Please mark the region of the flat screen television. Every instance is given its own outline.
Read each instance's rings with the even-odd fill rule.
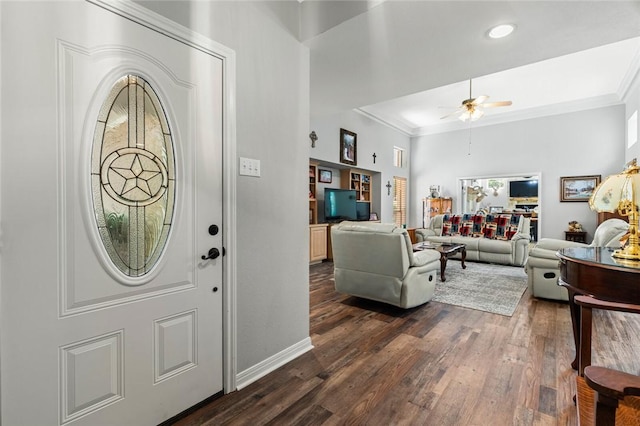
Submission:
[[[356,206],[357,220],[360,221],[368,221],[370,218],[370,203],[368,202],[356,202]]]
[[[530,180],[514,180],[509,182],[509,196],[512,197],[529,198],[534,197],[538,197],[538,181],[534,179]]]
[[[324,209],[325,221],[332,222],[343,220],[357,220],[358,218],[356,198],[356,191],[354,190],[331,188],[325,188],[324,197]]]

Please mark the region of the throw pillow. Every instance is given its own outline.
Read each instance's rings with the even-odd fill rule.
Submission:
[[[451,218],[451,228],[450,235],[455,236],[461,235],[460,234],[461,215],[453,215]]]
[[[473,227],[472,234],[473,237],[482,237],[483,235],[483,229],[485,222],[485,216],[483,215],[474,215],[472,218]]]
[[[464,236],[467,237],[472,236],[473,232],[473,226],[474,226],[472,221],[463,221],[459,228],[460,236]]]
[[[496,237],[496,231],[497,225],[494,223],[486,223],[483,229],[483,234],[484,238],[491,239],[495,239]]]
[[[511,221],[512,215],[510,214],[500,214],[498,217],[498,219],[505,219],[509,224]]]
[[[496,220],[496,239],[503,240],[508,240],[507,234],[508,228],[510,225],[511,215],[499,215]]]
[[[442,236],[450,236],[451,234],[451,222],[449,221],[445,221],[447,222],[443,222],[442,231]]]
[[[506,236],[506,240],[511,240],[513,237],[518,231],[518,226],[516,225],[509,225],[505,235]]]

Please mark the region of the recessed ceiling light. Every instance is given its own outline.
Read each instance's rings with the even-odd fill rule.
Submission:
[[[502,24],[494,27],[489,30],[487,34],[491,38],[497,39],[505,37],[512,33],[515,29],[515,25],[511,24]]]

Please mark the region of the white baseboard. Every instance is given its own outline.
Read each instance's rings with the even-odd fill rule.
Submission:
[[[236,388],[239,390],[249,385],[292,360],[313,349],[313,346],[310,337],[307,338],[293,345],[255,365],[237,374],[236,379]]]

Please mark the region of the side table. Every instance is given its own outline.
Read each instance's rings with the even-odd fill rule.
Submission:
[[[417,243],[416,232],[416,228],[407,228],[407,232],[409,236],[412,243],[412,244],[416,244]]]
[[[582,231],[581,232],[577,232],[565,231],[565,240],[570,241],[584,243],[586,243],[586,232]]]

